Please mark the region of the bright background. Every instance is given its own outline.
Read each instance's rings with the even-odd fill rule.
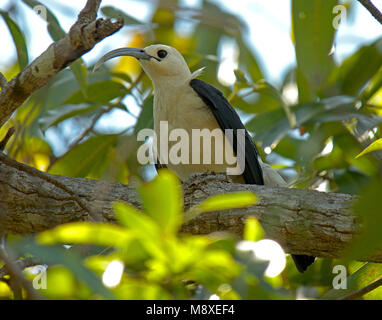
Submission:
[[[231,0],[216,0],[213,1],[229,11],[238,15],[248,26],[248,37],[253,49],[257,51],[265,68],[267,79],[272,82],[276,82],[280,80],[282,74],[290,67],[295,64],[295,55],[291,37],[290,0],[236,0],[234,7]],[[370,13],[356,1],[354,11],[348,13],[346,21],[342,23],[337,35],[334,55],[337,61],[341,61],[362,45],[371,42],[382,34],[381,27],[378,22],[371,18]],[[23,13],[18,22],[27,21],[34,26],[30,33],[28,46],[30,50],[30,58],[35,58],[52,42],[46,30],[46,23],[25,6]],[[101,6],[113,5],[142,21],[147,20],[151,13],[151,0],[103,0]],[[56,15],[64,29],[68,30],[75,20],[78,13],[87,1],[84,0],[65,0],[67,6],[63,7],[59,1],[52,0],[50,7]],[[129,29],[125,27],[125,32],[120,32],[97,45],[95,49],[84,56],[85,61],[94,62],[106,48],[116,48],[125,44],[129,35]],[[0,20],[1,53],[0,58],[0,69],[5,68],[16,55],[15,48],[4,21]],[[177,26],[180,32],[187,32],[192,30],[192,23],[182,22]],[[19,0],[0,0],[0,9],[5,10]],[[183,0],[184,6],[200,7],[201,0]],[[382,8],[382,0],[373,0],[376,7]]]

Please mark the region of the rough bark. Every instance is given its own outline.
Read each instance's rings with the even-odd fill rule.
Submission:
[[[64,68],[90,50],[99,42],[119,30],[123,25],[123,20],[113,22],[108,19],[96,19],[101,0],[88,0],[86,6],[79,14],[76,22],[65,37],[58,41],[51,44],[45,51],[23,70],[10,81],[6,82],[4,76],[0,77],[0,84],[2,88],[0,92],[0,127],[5,123],[16,109],[35,91],[43,86],[55,75]]]
[[[360,231],[361,225],[356,215],[352,214],[352,206],[357,198],[350,195],[334,193],[325,193],[309,190],[278,188],[250,185],[234,184],[223,175],[196,174],[183,185],[185,206],[187,208],[199,203],[209,197],[216,194],[241,191],[253,191],[260,198],[257,204],[246,208],[227,210],[203,214],[192,220],[182,227],[182,232],[197,234],[205,234],[217,231],[229,231],[240,236],[247,216],[256,216],[265,230],[268,238],[274,239],[282,245],[286,252],[298,254],[308,254],[320,257],[338,257]],[[141,203],[133,186],[128,186],[117,183],[52,175],[40,172],[36,175],[37,170],[20,164],[1,153],[0,162],[0,231],[16,234],[24,234],[42,231],[63,223],[90,220],[88,207],[105,221],[115,222],[111,204],[118,200],[125,201],[140,208]],[[367,257],[360,257],[360,260],[382,262],[382,251]],[[82,202],[82,207],[78,202],[78,197]]]

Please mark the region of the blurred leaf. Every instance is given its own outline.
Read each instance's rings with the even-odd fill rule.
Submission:
[[[271,97],[277,101],[281,104],[284,104],[283,98],[281,94],[278,89],[273,86],[269,83],[264,80],[259,80],[253,88],[253,91],[261,94],[266,95]]]
[[[296,119],[294,114],[292,112],[290,107],[285,103],[281,93],[279,90],[270,84],[263,80],[257,82],[257,85],[253,90],[264,95],[268,95],[274,99],[281,105],[284,110],[290,126],[291,128],[295,127],[296,123]]]
[[[293,137],[289,135],[286,135],[277,145],[273,150],[273,151],[282,156],[286,158],[293,159],[297,159],[298,150],[302,148],[306,143],[306,139],[298,139]]]
[[[348,259],[355,259],[372,254],[376,250],[382,248],[382,238],[380,228],[382,224],[382,217],[381,213],[382,201],[381,193],[382,187],[382,181],[378,180],[374,180],[362,189],[359,200],[355,203],[354,208],[355,213],[359,216],[359,220],[362,224],[361,234],[355,237],[351,247],[349,248],[344,256]]]
[[[87,104],[73,105],[63,105],[60,109],[47,110],[47,112],[40,117],[39,116],[38,122],[41,130],[44,132],[49,128],[57,125],[66,119],[90,112],[101,107],[98,105],[89,105]]]
[[[10,245],[21,255],[31,254],[40,261],[42,261],[47,264],[54,265],[61,264],[70,270],[77,279],[77,280],[86,284],[95,294],[105,298],[106,299],[115,299],[114,294],[103,285],[100,278],[82,264],[80,258],[72,254],[66,249],[61,246],[48,246],[40,245],[31,240],[32,239],[24,238],[26,239]]]
[[[88,79],[87,69],[85,65],[84,66],[83,61],[80,57],[70,65],[70,67],[80,86],[83,94],[86,98],[87,95]]]
[[[265,237],[265,233],[263,229],[258,221],[255,217],[248,217],[245,224],[244,229],[243,235],[243,239],[247,241],[258,241],[264,238]]]
[[[340,83],[342,93],[355,96],[359,94],[361,90],[366,84],[378,71],[382,64],[382,50],[380,49],[382,45],[382,37],[373,43],[362,47],[344,61],[332,75],[331,74],[330,82],[336,83]]]
[[[45,245],[60,244],[91,244],[103,246],[109,246],[117,248],[125,248],[132,239],[132,235],[125,229],[115,225],[109,224],[96,224],[84,222],[75,222],[58,226],[48,231],[41,232],[37,237],[38,242]]]
[[[252,81],[256,82],[264,78],[263,72],[262,72],[260,63],[259,63],[257,55],[254,51],[249,48],[242,36],[241,36],[237,38],[236,37],[237,45],[240,51],[239,56],[239,67],[241,68],[245,68],[246,70],[250,76]]]
[[[63,104],[78,104],[88,102],[93,102],[106,103],[115,98],[123,96],[127,94],[128,90],[125,86],[120,83],[112,81],[103,81],[88,85],[87,91],[87,96],[84,96],[82,89],[78,91],[68,98]]]
[[[157,244],[159,235],[161,231],[155,223],[155,221],[148,216],[138,210],[130,205],[126,203],[119,202],[114,204],[114,211],[117,218],[120,224],[128,228],[136,234],[137,236],[146,238],[146,244],[150,243]]]
[[[202,213],[215,211],[220,210],[224,210],[236,208],[240,208],[253,205],[257,202],[257,197],[254,193],[250,192],[238,192],[236,193],[229,193],[212,196],[207,199],[201,203],[191,208],[185,213],[184,222],[188,222],[197,216]]]
[[[114,291],[115,295],[121,300],[169,300],[174,297],[164,288],[159,285],[155,283],[149,282],[145,282],[133,279],[130,278],[120,284]]]
[[[49,172],[53,174],[58,174],[76,177],[85,177],[90,174],[94,169],[97,172],[104,168],[107,163],[108,156],[111,149],[115,144],[118,135],[103,135],[99,136],[95,136],[76,146],[67,153],[58,159],[50,169]]]
[[[354,171],[351,167],[347,169],[334,170],[333,184],[334,182],[335,186],[331,186],[334,190],[336,186],[336,188],[340,193],[359,194],[368,183],[370,183],[370,178],[364,174],[355,170]],[[335,167],[335,165],[330,165],[326,168],[329,169]]]
[[[142,107],[141,113],[140,113],[134,128],[134,133],[137,134],[141,130],[147,128],[153,128],[153,121],[154,123],[153,116],[153,106],[154,98],[152,95],[150,98],[146,99]]]
[[[373,97],[373,95],[377,93],[378,91],[382,86],[382,67],[380,67],[378,71],[371,80],[366,87],[362,92],[360,98],[362,99],[360,100],[366,101]]]
[[[179,180],[173,172],[166,169],[162,169],[153,181],[141,185],[138,189],[140,195],[143,201],[143,206],[147,214],[153,218],[165,234],[173,234],[177,231],[181,224],[182,220],[183,196]]]
[[[246,125],[249,130],[255,132],[255,137],[256,141],[261,142],[263,148],[277,144],[286,134],[291,127],[289,122],[285,115],[284,109],[278,109],[273,111],[263,113],[256,116],[251,120]],[[299,104],[290,108],[291,112],[295,115],[296,123],[297,127],[304,125],[310,121],[314,122],[316,118],[324,114],[332,113],[335,110],[349,104],[350,110],[355,110],[352,98],[347,96],[337,96],[339,97],[326,98],[317,103],[307,103]],[[329,117],[327,120],[332,121]]]
[[[360,153],[356,156],[356,158],[360,157],[366,154],[374,151],[381,150],[382,148],[382,138],[380,138],[372,143]]]
[[[319,88],[323,85],[334,66],[333,56],[329,54],[332,48],[335,32],[333,25],[334,16],[332,10],[338,4],[338,0],[312,0],[308,1],[302,0],[292,0],[292,26],[298,69],[297,80],[299,91],[299,102],[312,101],[317,95]]]
[[[51,37],[54,41],[57,41],[63,38],[66,34],[65,32],[61,27],[57,19],[53,13],[47,7],[47,6],[38,1],[32,0],[24,0],[22,1],[30,7],[30,8],[34,10],[34,9],[40,7],[44,9],[42,10],[46,10],[46,18],[48,22],[48,24],[47,28],[49,33]],[[43,14],[40,14],[40,17],[45,18]]]
[[[17,54],[19,66],[20,70],[23,70],[28,64],[28,52],[25,39],[23,34],[18,26],[14,20],[9,16],[7,12],[0,10],[0,13],[4,20],[10,32],[16,47]]]
[[[153,219],[142,212],[139,211],[130,205],[122,202],[114,203],[114,211],[117,217],[118,221],[137,237],[137,238],[141,240],[142,247],[144,247],[151,256],[159,259],[163,259],[165,255],[162,245],[160,235],[162,231]]]
[[[117,9],[113,6],[104,6],[101,8],[101,12],[107,17],[116,19],[123,18],[125,26],[126,25],[132,25],[137,24],[141,24],[143,23],[133,17],[118,9]]]
[[[382,284],[382,265],[375,263],[365,263],[361,268],[351,275],[346,279],[347,287],[346,289],[332,289],[319,298],[322,300],[330,300],[349,299],[354,295],[358,296],[362,296],[363,291],[378,281]]]
[[[249,84],[246,78],[245,77],[244,72],[240,70],[236,69],[234,71],[234,76],[235,74],[236,81],[235,85],[240,84],[240,83],[244,85],[244,86],[248,86]]]
[[[67,299],[82,298],[78,294],[79,292],[75,277],[73,275],[69,270],[62,266],[50,266],[47,270],[47,277],[49,285],[46,286],[48,287],[44,290],[44,294],[50,299]]]

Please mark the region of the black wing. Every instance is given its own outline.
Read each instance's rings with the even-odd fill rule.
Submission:
[[[237,113],[225,98],[221,92],[214,87],[198,79],[194,79],[190,81],[190,85],[204,102],[210,108],[214,115],[222,130],[229,129],[234,129],[233,146],[234,150],[237,150],[237,134],[234,130],[245,128]],[[258,158],[259,157],[258,152],[248,132],[246,130],[245,149],[245,169],[243,175],[244,179],[247,184],[255,184],[262,185],[264,184],[262,170]],[[299,272],[304,272],[307,268],[310,265],[314,262],[315,258],[307,255],[291,255]]]
[[[160,169],[164,168],[168,168],[167,167],[166,165],[162,165],[159,161],[159,158],[155,164],[154,164],[157,171]]]
[[[246,129],[239,116],[220,91],[214,87],[203,81],[198,79],[194,79],[190,81],[190,85],[204,102],[211,110],[223,132],[226,129],[233,129],[233,149],[237,151],[237,129]],[[259,155],[255,145],[250,135],[245,130],[245,166],[243,176],[246,184],[255,184],[262,185],[264,184],[262,170],[259,161]]]

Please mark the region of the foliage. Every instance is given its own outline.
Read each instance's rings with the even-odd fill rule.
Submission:
[[[377,246],[382,241],[378,229],[380,218],[382,99],[382,37],[360,48],[339,64],[330,53],[337,31],[332,27],[333,7],[340,2],[336,0],[292,0],[292,37],[296,53],[296,64],[284,75],[280,87],[265,79],[262,64],[245,38],[245,25],[240,18],[222,9],[215,2],[203,1],[199,10],[185,7],[175,0],[151,2],[153,15],[146,21],[140,21],[129,12],[108,6],[102,8],[102,14],[109,17],[124,17],[130,40],[121,46],[143,47],[154,42],[172,45],[181,51],[192,70],[207,66],[201,78],[218,87],[247,120],[246,126],[253,136],[264,158],[281,168],[295,188],[314,188],[321,184],[328,191],[363,195],[355,209],[367,222],[359,245],[355,244],[346,261],[319,260],[303,275],[298,274],[289,257],[287,267],[280,276],[271,279],[263,278],[264,264],[235,249],[235,239],[228,235],[188,236],[177,233],[182,222],[201,212],[247,204],[256,200],[250,195],[225,196],[206,203],[182,215],[181,191],[171,174],[165,173],[149,183],[140,185],[139,191],[144,202],[144,213],[125,204],[114,205],[120,225],[95,225],[84,223],[64,225],[40,234],[34,239],[24,238],[11,242],[11,248],[21,256],[33,254],[49,265],[48,278],[52,283],[43,294],[50,298],[78,299],[99,298],[142,299],[205,298],[214,293],[226,299],[294,298],[298,288],[314,287],[316,298],[332,288],[333,265],[343,263],[351,274],[347,294],[361,290],[380,278],[380,265],[368,264],[360,268],[351,259],[354,253]],[[138,176],[146,180],[153,176],[152,166],[139,166],[135,156],[139,144],[135,136],[140,129],[152,127],[152,84],[134,60],[126,57],[110,67],[104,66],[96,72],[80,58],[27,100],[0,131],[1,138],[12,125],[16,128],[16,133],[7,146],[6,152],[17,160],[51,173],[115,181],[126,183]],[[10,31],[17,50],[17,59],[4,73],[8,80],[29,63],[27,35],[16,12],[20,5],[16,3],[13,10],[0,12]],[[228,41],[235,43],[239,51],[235,85],[226,87],[217,81],[218,53],[223,43]],[[112,261],[121,261],[125,269],[119,286],[106,288],[100,278]],[[102,126],[102,119],[117,112],[127,114],[134,120],[132,125],[117,132]],[[54,5],[45,1],[48,22],[47,29],[53,40],[61,39],[64,31],[54,13]],[[256,223],[248,222],[245,236],[258,241],[262,236]],[[177,33],[177,23],[191,17],[193,21],[193,33]],[[5,283],[0,281],[0,297],[9,298],[13,295]],[[380,290],[376,289],[363,297],[381,299]],[[298,99],[291,102],[287,95],[297,89]],[[23,0],[32,9],[39,1]],[[344,298],[330,292],[322,298]],[[133,102],[141,108],[136,113],[131,106]],[[60,244],[73,244],[69,250]]]
[[[47,273],[47,289],[43,292],[49,299],[87,299],[91,298],[122,299],[166,299],[207,298],[214,293],[225,299],[282,298],[291,296],[270,284],[262,277],[267,263],[250,253],[235,248],[236,240],[229,235],[194,236],[179,234],[179,229],[182,223],[182,194],[179,182],[171,171],[163,169],[153,181],[141,185],[139,189],[145,213],[125,203],[116,203],[114,208],[119,225],[79,222],[62,225],[39,234],[33,239],[16,239],[9,244],[10,249],[20,255],[31,255],[49,265]],[[224,201],[223,205],[213,204],[215,210],[238,205],[237,197],[216,197]],[[248,238],[252,234],[262,234],[260,225],[250,221],[252,232],[247,232]],[[209,199],[200,205],[201,211],[212,209],[213,200]],[[123,264],[124,272],[119,274],[117,270],[108,270],[117,262]],[[85,257],[82,262],[75,253],[86,245]],[[72,245],[70,249],[63,248],[61,244]],[[54,286],[50,283],[52,277],[57,282]],[[108,288],[104,286],[100,280],[101,274],[104,283]],[[243,206],[248,205],[244,200]]]

